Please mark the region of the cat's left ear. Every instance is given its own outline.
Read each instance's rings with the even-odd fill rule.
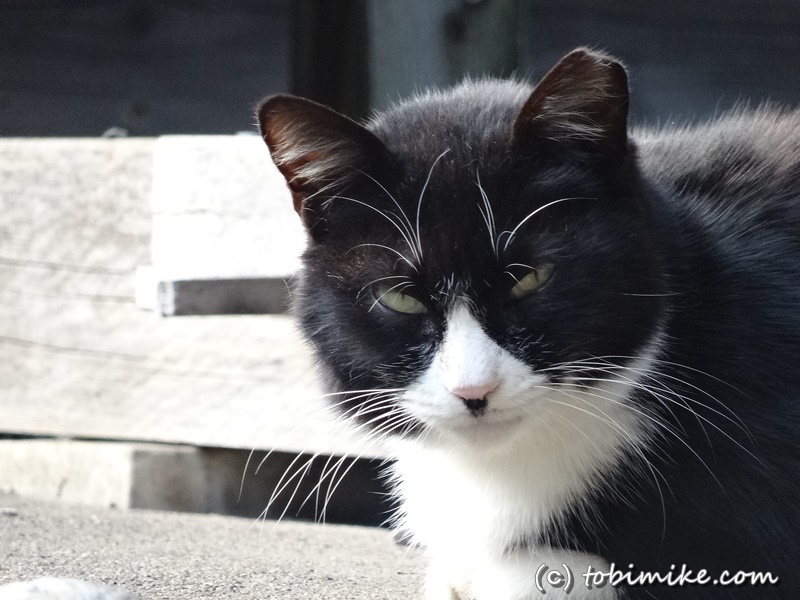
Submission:
[[[556,152],[563,151],[564,156],[574,156],[576,151],[584,155],[591,155],[606,162],[624,157],[627,147],[627,122],[629,98],[626,72],[620,63],[605,54],[580,48],[566,55],[542,78],[524,105],[514,125],[513,138],[516,148],[534,152],[541,147]]]
[[[327,107],[306,99],[289,95],[278,95],[267,98],[259,107],[258,116],[262,136],[268,146],[274,162],[285,178],[292,194],[295,209],[312,235],[322,233],[325,228],[325,199],[323,192],[329,187],[344,184],[361,173],[374,171],[378,164],[387,159],[388,151],[380,140],[361,125]]]

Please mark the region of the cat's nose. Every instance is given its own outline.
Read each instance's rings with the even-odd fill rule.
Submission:
[[[462,398],[463,402],[466,407],[471,413],[476,414],[484,411],[488,403],[485,397],[484,398],[474,399],[470,399]]]
[[[497,386],[497,382],[492,379],[470,385],[458,385],[450,388],[450,392],[454,394],[466,402],[473,400],[483,400],[485,405],[486,398]]]
[[[469,410],[478,410],[486,407],[488,394],[495,390],[498,384],[493,378],[482,382],[469,385],[463,385],[451,387],[450,392],[462,399]]]

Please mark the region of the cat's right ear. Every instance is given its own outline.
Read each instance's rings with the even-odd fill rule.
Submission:
[[[260,129],[274,162],[286,180],[292,194],[294,206],[309,232],[319,235],[324,229],[325,190],[344,184],[361,173],[370,172],[388,153],[382,142],[364,127],[335,111],[313,101],[289,95],[275,95],[264,100],[258,110]]]

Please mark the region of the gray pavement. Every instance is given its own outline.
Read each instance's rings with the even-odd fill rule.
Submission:
[[[417,598],[424,564],[416,551],[394,545],[389,532],[377,529],[292,522],[257,522],[242,518],[135,510],[116,510],[39,501],[0,493],[0,585],[46,577],[72,578],[118,586],[136,594],[143,600],[200,600],[251,599],[255,600],[344,599],[406,600]]]

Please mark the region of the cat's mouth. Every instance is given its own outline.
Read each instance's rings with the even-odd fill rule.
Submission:
[[[512,439],[515,431],[519,429],[524,420],[521,415],[505,414],[490,410],[478,415],[465,414],[463,418],[453,419],[444,424],[438,423],[436,428],[441,430],[444,435],[466,441],[479,444],[492,444]]]

